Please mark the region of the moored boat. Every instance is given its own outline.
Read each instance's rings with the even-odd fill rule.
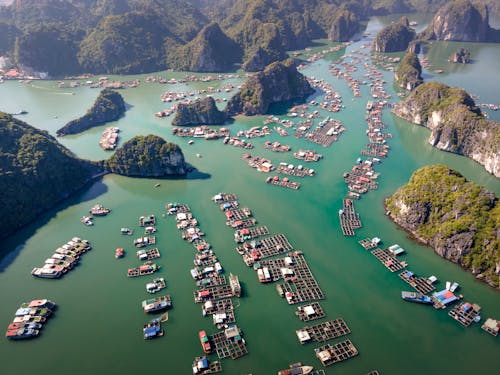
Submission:
[[[171,299],[169,295],[164,295],[166,296],[162,296],[142,301],[142,306],[145,313],[149,313],[163,310],[171,307],[172,306]]]
[[[123,248],[117,248],[115,251],[115,257],[116,259],[124,257],[124,252]]]
[[[418,292],[412,292],[402,291],[401,294],[402,299],[406,301],[419,303],[426,304],[431,304],[433,303],[431,298],[426,295],[423,294]]]
[[[200,342],[204,351],[206,354],[210,354],[212,350],[210,341],[205,331],[204,330],[200,330],[202,331],[199,331],[199,336]]]
[[[278,371],[278,375],[296,375],[309,374],[315,369],[311,366],[306,366],[302,365],[302,363],[298,362],[300,363],[295,363],[290,365],[288,369]]]
[[[6,337],[9,339],[25,339],[32,338],[38,336],[39,332],[39,330],[33,329],[27,329],[21,328],[23,329],[13,330],[8,330],[6,333]]]

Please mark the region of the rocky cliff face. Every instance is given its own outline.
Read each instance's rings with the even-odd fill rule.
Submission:
[[[448,59],[449,62],[455,63],[466,64],[470,63],[470,51],[466,49],[462,48],[459,48],[458,50],[451,55]]]
[[[422,69],[418,57],[413,53],[407,53],[401,61],[395,73],[395,79],[400,87],[404,88],[410,91],[414,89],[418,86],[423,83],[423,78],[422,80],[421,73]]]
[[[271,104],[281,103],[295,100],[299,101],[304,100],[314,91],[304,76],[298,72],[292,58],[281,62],[275,62],[266,67],[264,71],[258,73],[253,76],[243,85],[242,89],[231,98],[227,105],[226,111],[229,115],[244,114],[248,116],[267,113]]]
[[[176,115],[172,123],[173,126],[187,126],[204,124],[202,125],[222,125],[227,119],[226,113],[218,110],[215,101],[212,97],[208,97],[189,104],[179,104],[177,108]]]
[[[500,123],[486,120],[470,96],[462,89],[450,87],[440,83],[430,82],[419,86],[403,101],[394,106],[393,112],[397,115],[412,123],[425,126],[431,130],[429,141],[433,146],[442,150],[467,156],[484,166],[488,172],[500,177]]]
[[[348,10],[339,11],[332,24],[330,31],[328,35],[329,39],[334,41],[343,42],[347,41],[356,33],[360,30],[360,24],[358,18],[356,14]]]
[[[439,10],[428,27],[420,36],[424,39],[430,39],[456,41],[481,42],[496,42],[500,41],[498,30],[490,28],[489,23],[489,15],[487,6],[481,3],[473,2],[469,0],[456,0],[445,5]]]
[[[201,30],[195,39],[183,46],[177,47],[175,51],[168,58],[168,65],[172,68],[179,70],[186,70],[196,72],[219,72],[233,70],[236,63],[240,62],[243,54],[241,47],[236,42],[231,39],[222,31],[217,23],[211,23]]]
[[[394,52],[403,51],[407,49],[411,41],[415,39],[416,35],[415,31],[410,27],[407,17],[402,17],[399,21],[387,26],[377,33],[374,43],[374,50],[378,52]]]
[[[104,88],[99,95],[92,106],[85,115],[75,120],[71,121],[57,131],[57,135],[61,136],[80,133],[92,127],[101,125],[107,122],[115,121],[121,117],[126,111],[125,103],[122,96],[118,92]]]
[[[147,136],[137,136],[126,142],[121,148],[117,150],[113,156],[103,163],[104,168],[110,172],[127,176],[146,177],[163,177],[173,175],[185,175],[188,171],[189,167],[185,160],[181,149],[175,144],[167,142],[158,136],[149,135]]]
[[[402,187],[386,200],[385,204],[392,220],[409,232],[420,241],[432,247],[437,254],[473,272],[477,278],[482,279],[494,287],[500,287],[500,205],[496,196],[484,188],[474,183],[466,181],[459,173],[450,169],[443,165],[430,165],[417,170],[412,176],[408,184]]]

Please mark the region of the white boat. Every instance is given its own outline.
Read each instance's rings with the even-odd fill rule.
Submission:
[[[449,281],[447,281],[446,284],[446,289],[450,291],[451,286],[451,282]]]
[[[460,285],[456,282],[454,282],[449,289],[451,292],[455,292],[455,291],[459,286]]]
[[[428,280],[430,282],[433,284],[434,283],[438,280],[436,276],[433,275],[429,277]]]

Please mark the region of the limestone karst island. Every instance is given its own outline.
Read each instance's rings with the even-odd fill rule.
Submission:
[[[0,310],[2,374],[113,374],[342,375],[498,375],[500,317],[500,1],[491,0],[0,0]]]

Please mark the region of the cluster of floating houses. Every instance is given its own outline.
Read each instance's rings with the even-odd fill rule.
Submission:
[[[205,233],[200,229],[198,220],[193,216],[189,206],[176,203],[172,203],[167,206],[167,214],[175,217],[176,225],[181,232],[181,237],[194,247],[195,253],[193,263],[194,267],[189,271],[195,283],[196,288],[193,293],[194,302],[200,304],[203,316],[211,316],[214,326],[219,330],[210,336],[203,330],[199,331],[199,341],[206,356],[195,357],[192,368],[194,374],[207,374],[221,371],[221,364],[217,361],[209,361],[207,354],[216,353],[220,360],[227,357],[236,359],[247,354],[246,342],[243,338],[240,328],[236,325],[235,309],[233,298],[241,296],[242,291],[238,277],[230,273],[228,278],[224,274],[224,270],[210,244],[204,239]],[[252,216],[249,211],[228,203],[234,210],[233,214],[227,217],[231,220],[241,220]],[[235,237],[235,242],[256,234],[249,230],[241,229]],[[260,228],[264,233],[267,228]]]
[[[307,322],[324,318],[326,315],[319,302],[325,298],[324,294],[312,273],[302,251],[294,249],[288,240],[285,234],[271,234],[266,227],[255,227],[258,222],[254,219],[245,229],[237,229],[234,234],[235,240],[238,244],[236,250],[242,257],[245,264],[256,272],[257,278],[261,283],[269,283],[276,282],[276,289],[279,295],[290,305],[298,305],[295,313],[301,321]],[[349,339],[333,344],[324,345],[327,341],[348,335],[351,331],[343,319],[339,318],[334,320],[308,326],[296,331],[298,341],[302,344],[317,342],[324,344],[314,350],[315,355],[325,367],[358,355],[358,351]],[[227,220],[226,224],[233,228],[242,228],[238,218],[240,207],[237,196],[229,193],[219,193],[211,198],[224,214]],[[248,235],[247,239],[241,237],[242,232]]]
[[[398,245],[394,244],[386,248],[380,248],[379,246],[382,242],[380,238],[377,237],[373,238],[366,238],[359,241],[360,245],[378,259],[389,271],[394,273],[398,272],[399,278],[408,284],[414,291],[401,291],[402,300],[432,306],[436,309],[444,309],[453,306],[448,313],[449,316],[461,324],[465,327],[469,327],[473,322],[478,323],[481,319],[480,313],[481,309],[479,305],[468,302],[458,302],[463,299],[463,295],[455,293],[459,287],[458,283],[446,282],[445,288],[441,290],[437,290],[435,285],[439,280],[434,276],[422,277],[407,269],[408,265],[407,262],[399,260],[398,256],[404,254],[405,250]],[[494,336],[497,336],[500,328],[500,322],[490,318],[483,324],[482,329]]]
[[[31,272],[32,276],[40,278],[46,278],[50,279],[59,278],[75,267],[78,263],[81,255],[85,253],[91,249],[90,243],[86,240],[83,240],[77,237],[75,237],[55,250],[51,257],[45,260],[45,264],[41,267],[35,267]]]
[[[119,134],[120,129],[117,127],[109,127],[104,130],[104,131],[99,142],[100,147],[107,151],[112,150],[113,150],[117,147],[119,136],[118,132]]]
[[[8,326],[6,333],[6,337],[13,340],[33,338],[38,336],[43,326],[51,315],[56,305],[51,301],[47,299],[40,299],[21,304],[21,306],[16,310],[14,319]]]

